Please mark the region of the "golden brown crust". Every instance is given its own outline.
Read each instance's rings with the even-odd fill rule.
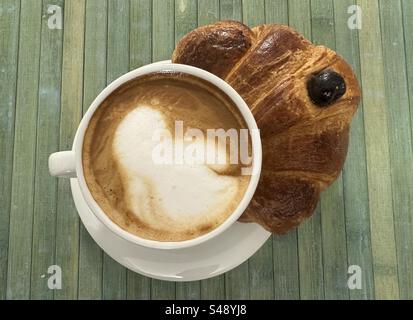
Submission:
[[[255,222],[260,224],[269,231],[279,234],[283,234],[297,226],[314,212],[319,198],[319,189],[318,185],[310,180],[303,178],[298,174],[293,174],[273,173],[263,172],[256,194],[240,221],[245,222]]]
[[[251,46],[254,36],[251,30],[243,24],[233,21],[224,21],[211,25],[207,25],[199,28],[187,34],[180,42],[173,54],[172,60],[176,63],[191,65],[208,71],[218,76],[223,78],[231,71],[233,67],[243,56],[247,52]]]
[[[277,233],[285,233],[313,214],[321,192],[334,182],[340,174],[347,154],[350,124],[360,99],[360,88],[355,75],[350,66],[335,52],[325,47],[314,45],[288,26],[274,24],[263,25],[250,29],[238,22],[224,21],[197,29],[188,34],[178,45],[173,56],[173,62],[197,66],[213,73],[227,81],[243,98],[252,110],[260,129],[263,142],[263,171],[261,180],[253,200],[241,220],[258,223],[268,230]],[[347,89],[345,95],[331,105],[325,108],[315,105],[310,98],[307,89],[307,82],[313,75],[327,69],[337,72],[345,79]]]

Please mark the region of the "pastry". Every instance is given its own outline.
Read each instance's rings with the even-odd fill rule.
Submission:
[[[251,29],[241,23],[233,21],[223,21],[196,29],[185,36],[178,44],[173,54],[172,62],[190,65],[204,69],[222,78],[238,92],[249,106],[260,128],[263,146],[263,167],[261,179],[254,198],[240,221],[258,223],[271,232],[278,234],[283,234],[296,227],[303,221],[313,215],[321,192],[327,188],[339,177],[347,154],[350,124],[360,102],[360,88],[355,75],[348,63],[334,51],[323,46],[316,46],[288,26],[273,24],[262,25]]]

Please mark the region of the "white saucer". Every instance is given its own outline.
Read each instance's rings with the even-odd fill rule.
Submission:
[[[81,193],[77,179],[71,179],[71,188],[75,204],[84,225],[92,237],[107,254],[119,263],[129,269],[142,275],[161,280],[182,282],[202,280],[220,275],[238,266],[251,257],[269,238],[271,234],[256,224],[250,224],[236,223],[226,231],[217,237],[195,247],[177,250],[165,250],[151,249],[130,243],[112,233],[89,209]]]

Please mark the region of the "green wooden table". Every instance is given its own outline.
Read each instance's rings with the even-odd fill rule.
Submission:
[[[413,163],[412,140],[413,100],[413,0],[118,0],[0,0],[0,299],[210,299],[221,298],[244,299],[413,299]],[[315,217],[287,236],[273,238],[252,258],[234,271],[207,281],[175,284],[148,279],[127,270],[103,253],[90,237],[78,218],[70,193],[69,181],[54,179],[48,175],[47,160],[50,153],[71,147],[75,131],[83,113],[98,93],[111,81],[130,70],[151,62],[169,58],[177,41],[194,27],[221,19],[236,19],[252,26],[268,22],[290,24],[315,42],[334,48],[352,64],[363,86],[363,104],[352,125],[350,150],[342,177],[323,195]],[[47,267],[57,264],[62,268],[62,290],[50,290],[47,285]],[[362,290],[350,290],[347,285],[348,267],[356,264],[362,269]],[[61,6],[64,17],[63,29],[49,29],[48,5]],[[362,8],[362,29],[348,29],[349,8],[355,1]]]

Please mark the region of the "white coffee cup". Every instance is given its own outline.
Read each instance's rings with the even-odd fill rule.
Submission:
[[[49,171],[52,176],[73,178],[77,178],[81,192],[88,206],[95,216],[113,233],[132,243],[151,248],[160,249],[180,249],[195,246],[213,238],[225,231],[239,219],[249,204],[254,194],[258,184],[261,172],[262,158],[262,150],[261,141],[258,128],[255,120],[250,110],[245,102],[237,92],[228,84],[223,80],[216,76],[204,70],[190,66],[170,63],[155,63],[137,69],[126,74],[117,79],[104,89],[93,102],[81,121],[76,134],[72,150],[54,153],[49,158]],[[238,108],[247,124],[251,134],[252,156],[253,160],[252,164],[251,177],[248,187],[238,206],[233,212],[220,226],[208,233],[197,238],[179,242],[164,242],[145,239],[130,233],[121,228],[107,216],[94,199],[86,183],[83,170],[82,161],[82,154],[83,142],[86,130],[94,113],[104,100],[113,92],[118,88],[127,82],[141,76],[157,72],[169,72],[167,71],[185,73],[202,79],[212,84],[226,94],[234,103]]]

